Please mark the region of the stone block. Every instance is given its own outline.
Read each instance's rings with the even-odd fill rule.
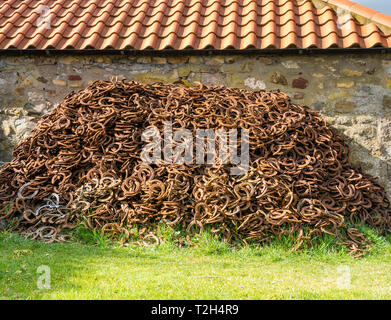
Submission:
[[[53,79],[52,82],[54,85],[59,86],[65,87],[67,85],[66,81],[57,79]]]
[[[214,85],[212,86],[218,85],[218,86],[222,85],[226,85],[225,80],[225,76],[221,73],[203,73],[202,76],[202,82],[207,85]]]
[[[273,60],[269,58],[264,57],[260,57],[258,60],[262,63],[266,65],[271,65],[273,62]]]
[[[235,58],[231,56],[226,56],[224,59],[224,63],[229,64],[231,64],[235,62]]]
[[[384,95],[383,98],[382,103],[383,107],[387,109],[391,109],[391,96],[388,95]]]
[[[351,81],[347,82],[338,82],[337,85],[338,88],[351,88],[355,86],[355,82],[354,81]]]
[[[189,57],[185,55],[175,55],[167,57],[167,62],[170,64],[178,64],[187,63],[189,61]]]
[[[80,75],[68,75],[68,80],[71,81],[81,81],[82,79]]]
[[[137,58],[136,62],[138,63],[145,64],[151,64],[152,62],[152,61],[151,57],[147,56],[143,56],[145,57],[141,57]]]
[[[192,55],[191,57],[190,55],[188,62],[192,64],[202,64],[203,62],[203,60],[201,56],[197,55]]]
[[[295,99],[299,99],[299,100],[304,98],[305,94],[302,92],[296,92],[295,94],[294,92],[293,98]]]
[[[70,82],[69,85],[70,88],[78,88],[82,87],[82,82],[78,81],[76,82]]]
[[[288,84],[287,80],[285,76],[278,72],[276,72],[272,74],[271,78],[271,82],[276,83],[274,84],[278,84],[287,85]]]
[[[363,71],[354,70],[348,69],[344,69],[343,68],[342,73],[345,75],[349,77],[358,77],[362,75],[363,73]]]
[[[45,77],[41,76],[40,76],[36,79],[40,82],[46,84],[48,81]]]
[[[292,83],[292,87],[296,88],[303,89],[307,88],[308,84],[308,80],[305,79],[301,77],[300,78],[294,79]]]
[[[245,86],[255,90],[264,90],[266,89],[266,85],[264,81],[256,79],[257,78],[250,77],[245,79],[244,84]]]
[[[158,64],[165,64],[167,63],[167,59],[164,57],[153,57],[152,60],[153,63]]]
[[[339,101],[335,104],[335,108],[337,112],[344,112],[344,113],[348,112],[352,112],[355,108],[357,106],[354,102],[345,100],[341,100],[343,101]]]
[[[219,56],[216,56],[212,57],[206,60],[205,64],[207,65],[214,66],[218,66],[222,65],[225,61],[224,62],[224,57]]]

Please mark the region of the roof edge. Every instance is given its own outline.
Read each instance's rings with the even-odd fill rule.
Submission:
[[[330,6],[335,7],[351,12],[354,17],[361,23],[373,22],[378,25],[381,30],[387,35],[391,35],[391,17],[381,12],[377,11],[356,3],[349,0],[320,0],[324,3]]]
[[[151,55],[155,56],[164,55],[182,55],[186,54],[191,55],[228,55],[233,54],[242,55],[257,54],[261,55],[270,54],[283,54],[281,55],[298,54],[306,55],[315,54],[370,54],[391,54],[391,48],[380,47],[366,48],[355,48],[305,48],[265,49],[224,49],[220,50],[212,49],[189,49],[177,50],[173,49],[157,50],[150,49],[146,50],[125,50],[107,49],[103,50],[99,49],[65,49],[61,50],[57,49],[48,49],[44,50],[36,49],[0,49],[0,56],[19,56],[28,54],[31,55],[67,55],[71,54],[80,55],[111,55]]]

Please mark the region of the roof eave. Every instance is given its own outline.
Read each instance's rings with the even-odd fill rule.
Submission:
[[[106,55],[110,54],[117,55],[164,55],[187,54],[191,55],[212,54],[216,55],[241,54],[344,54],[355,54],[376,53],[380,54],[391,53],[391,48],[380,47],[366,48],[360,48],[355,47],[351,48],[329,48],[325,49],[317,48],[304,48],[266,49],[223,49],[225,50],[207,49],[198,50],[192,49],[176,50],[172,49],[160,50],[125,50],[103,49],[81,49],[83,50],[69,49],[62,50],[54,49],[41,50],[35,49],[1,49],[0,54],[5,55],[24,55],[28,54],[45,55],[59,55],[64,54],[87,55],[91,55],[102,54]]]

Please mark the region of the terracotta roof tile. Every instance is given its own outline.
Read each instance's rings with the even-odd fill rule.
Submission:
[[[2,0],[0,4],[0,49],[95,49],[99,50],[110,49],[120,50],[131,49],[139,50],[190,49],[202,50],[208,48],[217,50],[254,48],[259,49],[309,48],[352,47],[370,48],[380,46],[389,48],[391,44],[391,34],[384,30],[391,29],[391,17],[347,0],[323,0],[324,7],[315,7],[310,0]],[[49,25],[38,25],[39,21],[45,20],[43,14],[48,9],[48,21]],[[357,15],[366,19],[365,25],[356,20]],[[343,14],[339,12],[338,8],[343,9]]]

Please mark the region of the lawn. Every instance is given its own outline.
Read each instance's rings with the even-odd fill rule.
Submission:
[[[19,235],[2,232],[0,236],[0,299],[391,299],[391,242],[377,236],[372,252],[359,259],[351,257],[346,251],[323,243],[312,249],[296,252],[278,243],[267,246],[262,249],[256,246],[231,248],[221,241],[205,236],[200,239],[196,247],[179,248],[169,240],[155,247],[134,246],[122,247],[102,241],[97,245],[80,241],[47,244],[39,241],[25,240]]]

